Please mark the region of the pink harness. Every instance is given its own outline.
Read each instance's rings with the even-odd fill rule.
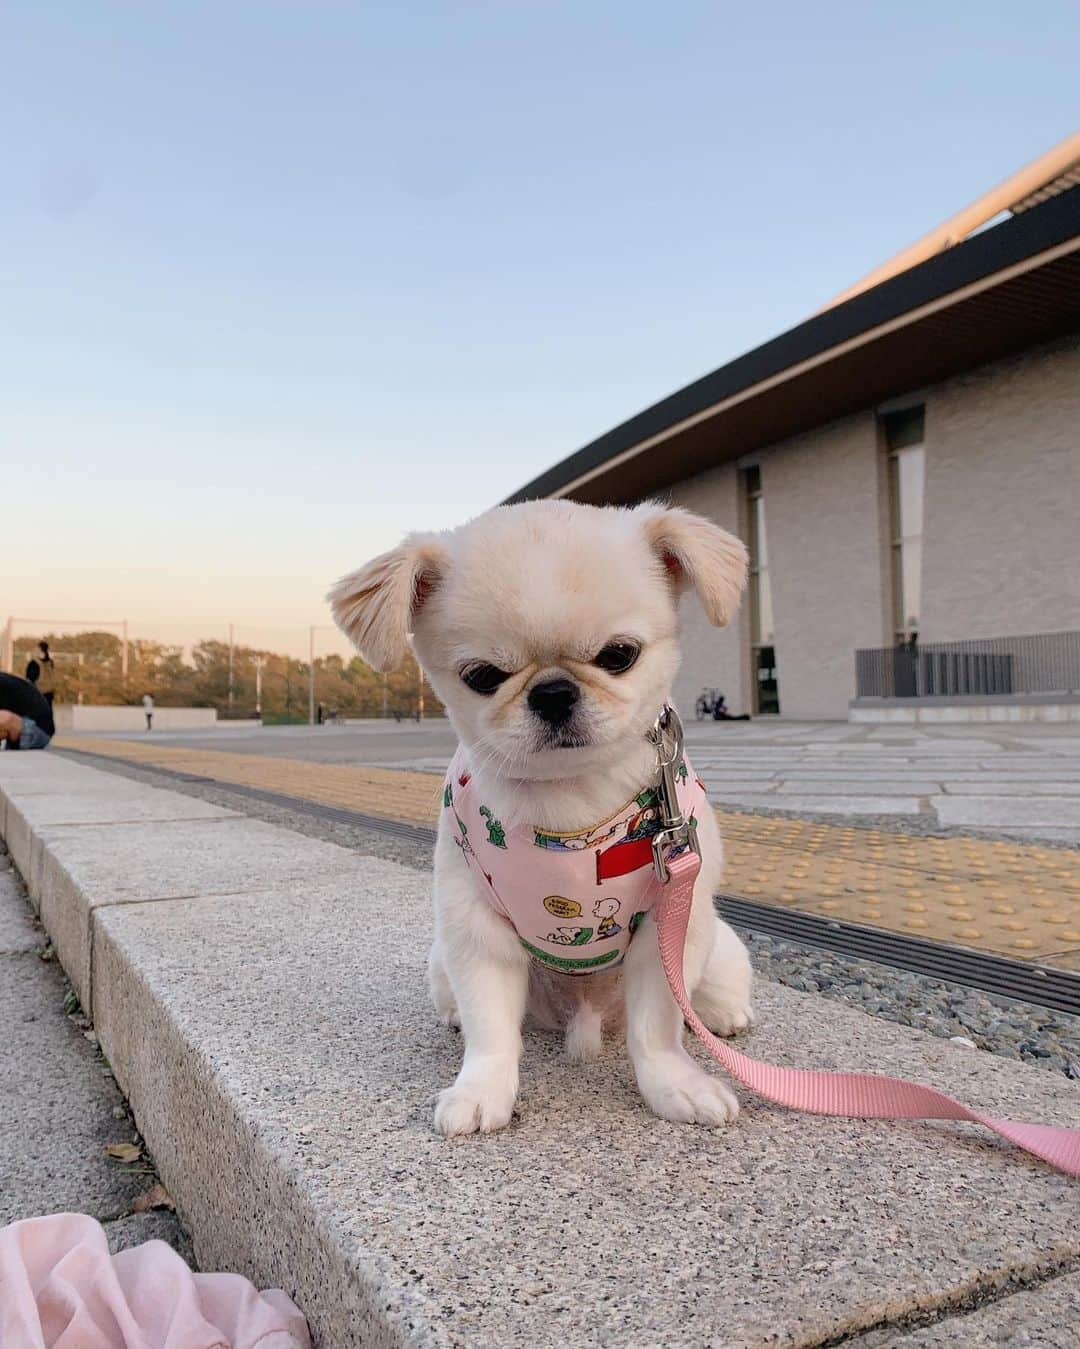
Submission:
[[[514,927],[522,944],[536,962],[572,976],[617,967],[644,915],[654,910],[661,961],[673,995],[689,1027],[714,1058],[738,1081],[774,1104],[812,1113],[846,1117],[944,1119],[978,1122],[1069,1175],[1080,1177],[1080,1130],[1003,1120],[975,1112],[935,1089],[882,1075],[811,1071],[769,1065],[746,1056],[710,1032],[693,1009],[684,982],[683,953],[695,882],[702,863],[696,845],[696,816],[708,808],[704,786],[694,778],[682,750],[682,730],[675,710],[665,707],[653,731],[658,750],[658,781],[608,820],[588,830],[567,834],[505,827],[476,795],[466,761],[460,749],[450,767],[443,800],[464,859],[483,876],[491,906]]]
[[[444,809],[451,813],[453,836],[467,862],[482,876],[491,906],[513,926],[521,943],[538,964],[575,977],[617,967],[625,955],[634,932],[659,897],[654,866],[653,841],[661,827],[660,789],[648,787],[609,819],[589,829],[568,833],[504,826],[478,796],[461,750],[450,766],[443,799]],[[679,807],[685,819],[694,820],[707,807],[705,786],[691,776],[684,758],[674,776]]]

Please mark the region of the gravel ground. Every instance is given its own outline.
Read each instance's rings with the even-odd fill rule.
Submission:
[[[838,955],[759,933],[742,931],[758,974],[786,985],[858,1006],[870,1014],[947,1038],[961,1035],[982,1049],[1002,1056],[1031,1062],[1080,1081],[1080,1017],[933,979],[876,962]],[[169,788],[234,809],[303,834],[392,860],[418,870],[430,870],[431,846],[263,802],[223,787],[187,782],[147,769],[114,762],[99,766],[151,785]],[[918,821],[886,817],[867,817],[859,822],[894,831]],[[966,833],[932,828],[907,828],[912,833]],[[767,812],[791,816],[790,812]]]
[[[174,1211],[128,1105],[99,1046],[97,1037],[56,957],[47,933],[37,920],[4,843],[0,842],[0,895],[0,950],[7,965],[9,1010],[14,1025],[5,1024],[4,1091],[0,1115],[7,1114],[7,1128],[0,1127],[0,1224],[68,1207],[80,1191],[79,1207],[102,1224],[112,1253],[152,1239],[163,1239],[196,1269],[189,1236]],[[139,1151],[130,1161],[109,1158],[103,1149],[114,1143],[133,1143]],[[28,930],[41,944],[29,949],[5,940]],[[68,1035],[53,1009],[61,1007],[74,1030]],[[25,1026],[37,1022],[43,1029],[31,1040],[25,1036]],[[143,1208],[151,1198],[149,1211],[132,1211],[133,1203]],[[0,1345],[9,1345],[0,1323]],[[22,1045],[23,1053],[12,1052],[10,1044]],[[13,1101],[16,1112],[2,1109]]]
[[[763,934],[739,930],[749,947],[756,972],[797,990],[817,993],[854,1005],[871,1014],[947,1038],[964,1037],[977,1047],[1005,1057],[1038,1063],[1080,1082],[1080,1017],[934,979],[874,962],[838,955]]]

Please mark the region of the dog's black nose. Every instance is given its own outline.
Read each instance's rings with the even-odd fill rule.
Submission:
[[[528,695],[528,706],[544,721],[553,725],[558,725],[567,721],[579,699],[579,690],[577,685],[569,679],[560,678],[534,685]]]

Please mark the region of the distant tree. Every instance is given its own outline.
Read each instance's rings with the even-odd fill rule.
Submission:
[[[148,691],[158,706],[213,706],[221,715],[229,712],[229,645],[212,638],[194,644],[187,660],[182,646],[135,639],[128,642],[128,675],[124,680],[121,637],[110,632],[90,631],[74,634],[43,633],[56,659],[56,701],[95,704],[137,704]],[[387,714],[415,715],[420,689],[420,672],[411,654],[401,669],[384,677],[355,656],[347,660],[336,654],[315,659],[316,700],[326,709],[351,717],[381,717],[385,703]],[[261,705],[265,718],[308,718],[309,663],[278,652],[235,645],[232,664],[233,715],[250,716],[256,708],[257,668],[261,664]],[[21,674],[40,637],[24,636],[15,641],[15,669]],[[426,679],[423,684],[426,714],[439,715],[442,709]]]

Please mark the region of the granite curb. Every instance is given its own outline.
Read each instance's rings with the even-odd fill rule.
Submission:
[[[242,817],[134,816],[110,790],[111,775],[73,765],[99,781],[59,772],[50,792],[50,764],[12,770],[0,759],[0,821],[20,818],[42,854],[37,878],[42,917],[63,960],[75,963],[103,1047],[191,1234],[201,1266],[232,1268],[296,1296],[322,1346],[385,1345],[818,1345],[927,1317],[942,1323],[1008,1284],[1061,1295],[1060,1274],[1080,1260],[1080,1190],[1069,1180],[972,1127],[827,1119],[777,1110],[743,1093],[743,1119],[722,1134],[664,1123],[645,1113],[620,1046],[612,1045],[598,1064],[569,1068],[551,1036],[529,1033],[519,1115],[506,1133],[446,1144],[430,1130],[434,1092],[453,1077],[461,1042],[437,1022],[427,1003],[422,972],[430,928],[429,879],[416,871]],[[903,1073],[992,1112],[1070,1125],[1080,1120],[1080,1089],[1067,1079],[960,1047],[764,981],[748,1052],[782,1063]],[[55,824],[44,798],[70,797],[60,813],[84,817]]]

